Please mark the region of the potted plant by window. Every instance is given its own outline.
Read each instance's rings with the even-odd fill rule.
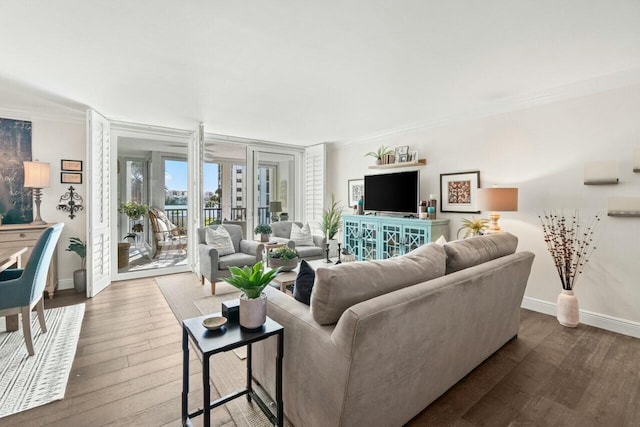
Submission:
[[[297,251],[288,247],[289,246],[284,246],[268,252],[268,263],[269,267],[274,268],[280,268],[280,271],[291,271],[297,266],[299,261],[299,257]]]
[[[395,159],[394,152],[391,148],[381,145],[377,151],[368,152],[365,156],[373,156],[376,160],[376,165],[388,163],[394,163]]]
[[[226,282],[239,289],[244,293],[240,295],[239,322],[241,326],[247,329],[256,329],[261,327],[266,320],[266,310],[267,296],[262,292],[278,273],[280,269],[273,269],[263,273],[263,262],[261,260],[252,267],[246,266],[242,268],[230,266],[231,277],[222,279]]]
[[[74,287],[77,292],[86,292],[86,242],[84,242],[80,239],[76,237],[70,237],[70,242],[69,247],[65,250],[76,253],[81,259],[81,269],[74,271]]]
[[[255,227],[254,232],[256,234],[260,234],[260,241],[263,242],[267,242],[269,241],[269,237],[272,232],[272,228],[267,224],[259,224],[259,225]]]
[[[488,229],[490,221],[489,219],[475,219],[473,216],[471,220],[463,218],[461,220],[462,226],[458,229],[457,234],[457,238],[460,238],[460,233],[464,230],[463,239],[472,236],[476,236],[481,234],[483,230]]]
[[[320,223],[320,227],[329,245],[330,252],[335,256],[337,255],[337,241],[334,239],[340,228],[340,221],[343,209],[335,199],[335,197],[332,193],[329,207],[323,211],[322,222]]]

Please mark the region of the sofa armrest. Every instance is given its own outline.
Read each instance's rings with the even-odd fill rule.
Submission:
[[[313,235],[313,241],[315,246],[318,247],[323,248],[323,250],[326,246],[326,237],[321,235]]]
[[[239,247],[241,252],[246,254],[251,255],[256,257],[256,261],[262,259],[262,255],[264,250],[264,245],[263,243],[250,240],[241,240]]]

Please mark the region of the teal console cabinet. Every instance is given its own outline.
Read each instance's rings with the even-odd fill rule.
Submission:
[[[449,219],[425,220],[410,218],[404,218],[368,215],[342,215],[343,229],[343,245],[350,253],[354,254],[357,261],[377,259],[385,259],[404,254],[424,244],[435,241],[442,235],[448,240],[449,236]]]

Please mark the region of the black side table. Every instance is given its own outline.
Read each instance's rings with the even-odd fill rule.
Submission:
[[[201,323],[206,318],[221,314],[216,313],[184,320],[182,324],[183,328],[183,338],[182,342],[183,356],[182,422],[182,426],[192,426],[191,419],[204,413],[204,427],[210,427],[210,413],[212,409],[241,396],[246,395],[249,402],[253,399],[274,425],[283,426],[282,375],[282,369],[284,328],[279,324],[268,317],[262,328],[256,331],[249,331],[241,328],[238,322],[228,322],[218,331],[208,331]],[[247,346],[247,376],[246,389],[219,398],[210,403],[210,357],[216,353],[225,352],[245,345]],[[276,383],[276,393],[277,415],[273,415],[267,406],[253,390],[252,383],[252,343],[263,340],[277,334]],[[204,400],[203,408],[189,414],[188,409],[189,375],[189,356],[188,339],[189,335],[201,354],[203,366],[202,372]]]

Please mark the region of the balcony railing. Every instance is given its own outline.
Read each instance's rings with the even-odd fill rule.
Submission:
[[[182,208],[166,207],[165,212],[170,221],[177,226],[186,228],[187,224],[187,208]],[[206,207],[203,212],[204,224],[207,225],[221,223],[223,218],[222,215],[222,208],[214,208]],[[246,221],[246,208],[231,208],[230,213],[230,218],[226,219],[233,221]],[[270,213],[268,207],[258,207],[258,222],[261,224],[268,224],[270,221]]]

